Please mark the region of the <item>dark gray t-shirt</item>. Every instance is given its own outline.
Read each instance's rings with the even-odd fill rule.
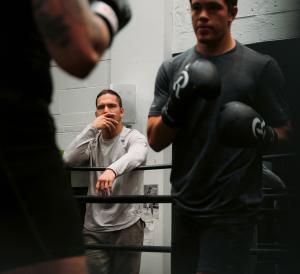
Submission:
[[[37,101],[41,99],[49,103],[51,102],[52,86],[52,82],[50,72],[50,57],[34,19],[33,12],[33,5],[30,0],[27,0],[18,2],[18,9],[15,9],[15,3],[12,1],[3,2],[2,10],[15,10],[13,15],[17,18],[22,18],[21,24],[8,24],[4,16],[0,20],[1,25],[4,26],[1,33],[0,54],[1,65],[5,68],[2,72],[0,87],[0,93],[1,101],[6,104],[3,100],[20,98],[20,100]]]
[[[188,214],[205,218],[222,216],[228,220],[236,221],[238,217],[247,216],[256,211],[263,198],[261,188],[261,156],[255,148],[230,148],[222,146],[217,134],[217,119],[220,107],[225,103],[231,101],[240,101],[252,107],[273,127],[283,126],[289,119],[289,112],[284,93],[284,80],[281,72],[275,60],[269,56],[258,53],[238,43],[235,48],[225,54],[208,59],[217,66],[222,82],[222,93],[216,100],[209,101],[199,98],[193,98],[182,111],[185,116],[185,123],[178,133],[172,147],[172,162],[173,166],[171,174],[172,194],[176,195],[178,207]],[[183,53],[164,62],[159,69],[155,85],[155,96],[148,116],[159,116],[172,90],[173,83],[187,64],[204,57],[192,48]]]

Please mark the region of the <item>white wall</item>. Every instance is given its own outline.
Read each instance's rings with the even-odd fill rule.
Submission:
[[[83,128],[87,123],[91,122],[94,117],[95,109],[95,99],[100,90],[109,86],[110,82],[110,51],[107,51],[93,72],[84,80],[80,80],[63,72],[55,63],[52,63],[51,69],[54,87],[53,101],[50,108],[56,123],[57,131],[57,142],[60,148],[64,149],[70,142]]]
[[[246,44],[265,41],[280,40],[284,39],[295,38],[299,32],[297,23],[299,19],[300,0],[239,0],[238,3],[239,10],[238,15],[232,26],[233,37],[242,43]],[[188,0],[174,0],[174,18],[173,41],[172,52],[175,53],[181,52],[189,48],[195,43],[195,39],[190,18],[190,9]]]
[[[87,123],[91,122],[94,116],[95,107],[94,103],[96,94],[103,88],[107,88],[111,83],[116,84],[124,83],[136,85],[136,122],[133,126],[146,135],[146,124],[149,107],[153,98],[154,81],[158,67],[164,59],[171,56],[172,14],[172,0],[154,0],[150,1],[144,0],[130,0],[133,13],[133,17],[129,25],[116,36],[111,49],[102,59],[97,67],[86,80],[81,81],[67,75],[53,64],[52,69],[55,90],[51,110],[57,124],[57,141],[60,148],[64,149],[70,142],[83,128]],[[142,258],[141,274],[156,274],[169,273],[169,254],[155,253],[143,253]],[[170,220],[164,221],[170,216],[170,205],[161,204],[159,211],[159,222],[154,232],[155,236],[155,245],[170,245]],[[159,194],[170,194],[169,171],[145,171],[145,184],[159,184]],[[170,150],[160,153],[155,153],[150,149],[147,164],[170,163]],[[82,173],[76,173],[72,175],[73,186],[82,186],[87,179]],[[168,216],[164,219],[164,212],[167,212]]]
[[[94,116],[96,94],[103,88],[107,88],[112,83],[127,83],[136,85],[136,122],[133,126],[146,135],[146,125],[148,110],[153,98],[154,82],[157,70],[162,61],[167,58],[173,53],[181,52],[195,44],[195,40],[191,25],[188,0],[130,0],[133,11],[133,18],[129,25],[117,36],[111,49],[107,52],[91,75],[82,82],[65,74],[53,64],[51,68],[53,76],[55,89],[51,110],[57,124],[57,141],[60,148],[64,149],[70,142]],[[239,15],[233,25],[233,34],[241,43],[251,43],[269,40],[278,40],[296,37],[296,25],[297,9],[300,9],[300,0],[239,0]],[[170,258],[169,254],[153,253],[143,253],[142,260],[141,274],[170,274]],[[156,230],[155,245],[170,245],[170,206],[161,204],[159,213],[160,221]],[[169,171],[166,171],[145,171],[145,184],[159,184],[159,194],[170,194]],[[171,147],[160,153],[149,152],[147,164],[171,163]],[[83,181],[81,176],[79,182]]]
[[[149,108],[153,98],[153,94],[154,82],[158,67],[164,59],[171,56],[171,41],[170,37],[172,26],[172,0],[154,0],[150,1],[146,0],[131,0],[134,15],[129,25],[117,36],[111,51],[111,83],[133,83],[137,85],[137,123],[133,126],[145,134],[146,134],[146,125]],[[141,272],[143,274],[159,274],[168,268],[169,256],[158,253],[143,253]],[[170,230],[165,230],[169,227],[162,222],[169,217],[164,214],[170,207],[160,204],[159,216],[160,220],[155,230],[155,245],[170,245],[169,234]],[[169,194],[169,175],[166,181],[165,172],[159,171],[146,171],[144,184],[158,184],[159,188],[159,194]],[[165,155],[170,155],[166,152],[160,153],[155,153],[150,150],[147,164],[156,164],[170,162],[170,159],[165,159]]]

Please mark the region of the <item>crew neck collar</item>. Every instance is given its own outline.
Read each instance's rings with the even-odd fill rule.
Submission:
[[[234,47],[231,49],[221,54],[217,55],[210,56],[206,56],[203,54],[197,51],[196,46],[194,46],[194,53],[197,55],[203,57],[201,58],[211,59],[211,60],[220,58],[221,57],[229,55],[235,52],[240,45],[241,44],[237,41],[234,42],[236,42]]]

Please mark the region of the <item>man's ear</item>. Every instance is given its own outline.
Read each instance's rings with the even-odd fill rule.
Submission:
[[[236,16],[238,11],[238,7],[237,6],[233,6],[229,12],[229,15],[230,19],[228,23],[230,27],[231,25],[234,20]]]
[[[122,119],[125,113],[125,111],[123,107],[121,107],[120,111],[121,117]]]
[[[238,8],[236,5],[232,7],[231,10],[231,15],[233,19],[233,21],[236,17],[238,12]]]

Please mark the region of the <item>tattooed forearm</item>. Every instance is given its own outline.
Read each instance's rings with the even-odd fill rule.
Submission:
[[[55,43],[60,45],[60,46],[64,47],[68,46],[70,40],[69,33],[69,29],[67,25],[65,24],[63,15],[55,16],[56,17],[50,16],[48,16],[50,15],[45,13],[38,17],[37,19],[40,25],[40,29],[42,29],[44,36],[48,39]]]
[[[70,41],[69,28],[65,21],[65,16],[63,13],[64,10],[62,9],[58,12],[50,11],[46,8],[47,0],[34,0],[33,3],[33,12],[35,13],[35,17],[39,28],[45,38],[50,40],[54,43],[60,45],[58,46],[64,47],[68,46]]]

